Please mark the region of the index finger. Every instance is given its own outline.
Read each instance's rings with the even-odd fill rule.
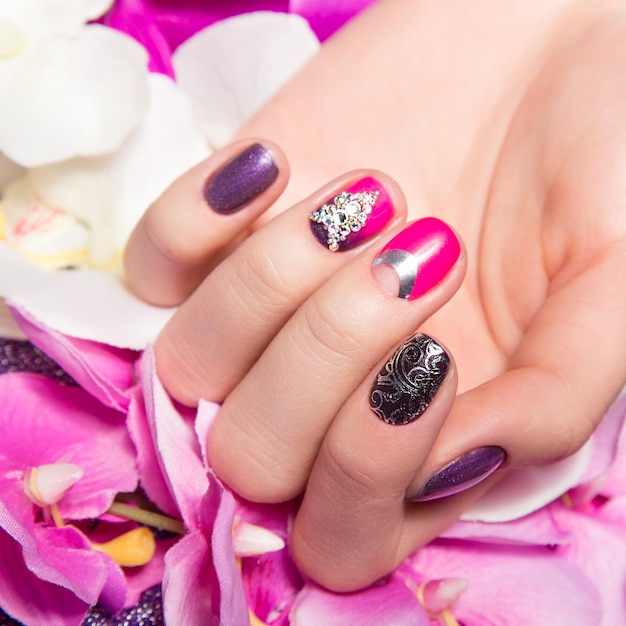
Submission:
[[[236,142],[216,152],[181,176],[150,206],[132,233],[125,252],[124,263],[126,278],[132,289],[144,300],[160,306],[171,306],[179,304],[188,297],[219,259],[222,248],[231,243],[264,211],[269,208],[282,192],[288,182],[289,168],[285,156],[277,146],[266,140],[262,142],[247,139]]]

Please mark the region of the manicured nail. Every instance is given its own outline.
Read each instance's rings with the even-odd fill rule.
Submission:
[[[477,484],[485,479],[501,466],[506,457],[505,451],[500,446],[488,446],[478,448],[460,456],[432,475],[412,501],[419,502],[436,499],[455,494],[465,490]]]
[[[260,144],[256,143],[250,146],[226,163],[210,177],[205,186],[204,195],[207,202],[214,211],[221,214],[230,214],[238,211],[268,188],[277,178],[279,171],[269,151]]]
[[[460,244],[452,229],[446,224],[437,218],[425,218],[412,223],[389,242],[373,262],[373,274],[386,291],[400,298],[412,300],[422,295],[441,282],[458,260],[461,250]]]
[[[444,349],[430,337],[424,334],[416,334],[404,342],[379,372],[370,392],[370,407],[377,416],[386,422],[395,425],[408,424],[422,415],[428,407],[446,376],[450,363],[450,358]]]
[[[344,251],[354,247],[379,232],[393,217],[394,209],[390,198],[383,186],[371,176],[358,181],[334,197],[310,214],[311,228],[313,233],[320,243],[332,251]]]

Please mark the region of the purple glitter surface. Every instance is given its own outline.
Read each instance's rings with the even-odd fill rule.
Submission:
[[[28,341],[0,339],[0,374],[8,374],[22,372],[34,373],[66,385],[75,385],[74,380],[55,362]],[[114,616],[101,607],[95,606],[90,609],[83,623],[84,626],[161,626],[163,622],[162,597],[160,584],[143,593],[137,605],[123,611],[118,615]],[[22,626],[21,623],[7,616],[0,607],[0,626]]]

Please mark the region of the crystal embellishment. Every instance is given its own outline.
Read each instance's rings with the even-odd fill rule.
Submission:
[[[352,233],[360,231],[365,225],[379,195],[378,191],[352,193],[344,191],[335,197],[332,203],[325,204],[309,215],[311,220],[322,225],[326,231],[328,248],[333,252],[339,250],[339,244],[345,240]]]

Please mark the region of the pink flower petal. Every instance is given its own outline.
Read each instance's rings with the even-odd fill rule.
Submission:
[[[38,347],[55,361],[82,387],[107,406],[123,411],[127,409],[129,401],[129,390],[134,384],[133,366],[138,357],[138,353],[131,350],[113,347],[87,340],[70,337],[46,326],[21,307],[12,307],[12,312],[20,327],[32,343]]]
[[[226,2],[207,2],[203,0],[168,1],[160,0],[118,0],[110,14],[105,19],[106,24],[123,31],[136,38],[142,43],[154,35],[155,29],[160,35],[157,42],[146,46],[152,58],[151,70],[158,71],[170,70],[171,66],[167,64],[168,54],[195,33],[216,22],[231,16],[258,10],[269,10],[285,12],[288,8],[288,0],[230,0]],[[147,15],[147,32],[140,32],[144,26],[144,15]]]
[[[178,623],[188,626],[203,626],[210,623],[218,623],[222,626],[240,626],[248,623],[248,610],[232,546],[232,529],[234,518],[234,499],[213,476],[209,475],[210,484],[208,492],[202,501],[200,515],[200,530],[194,530],[167,552],[165,559],[165,571],[163,587],[165,622]]]
[[[468,588],[461,596],[452,612],[458,621],[469,626],[552,626],[557,623],[571,626],[587,626],[601,623],[601,606],[598,591],[593,583],[579,568],[560,557],[557,552],[548,548],[509,546],[439,540],[415,553],[408,562],[418,579],[466,578],[469,582]]]
[[[303,588],[304,582],[296,566],[289,556],[288,550],[284,549],[280,551],[263,555],[259,557],[242,559],[242,576],[248,604],[253,612],[262,622],[276,626],[289,625],[289,614],[299,592]]]
[[[47,463],[70,462],[82,467],[86,475],[70,488],[59,503],[59,510],[66,519],[83,519],[99,517],[109,506],[114,496],[119,492],[135,490],[137,479],[133,447],[117,412],[103,406],[81,388],[64,386],[35,375],[25,374],[0,375],[0,395],[3,399],[2,422],[3,453],[0,457],[0,477],[13,481],[12,489],[27,501],[21,480],[26,469]],[[6,491],[0,491],[0,497],[5,498]]]
[[[58,585],[69,590],[85,603],[94,604],[100,599],[110,610],[116,611],[122,608],[126,593],[126,585],[123,574],[110,558],[92,549],[85,536],[73,526],[60,527],[36,525],[31,509],[19,501],[19,495],[7,490],[5,479],[0,484],[0,492],[4,497],[0,503],[0,525],[4,530],[0,534],[8,534],[20,545],[22,550],[21,569],[27,569],[42,580]]]
[[[392,576],[385,582],[358,592],[345,594],[336,594],[311,584],[306,585],[298,597],[291,611],[291,626],[343,626],[347,625],[388,626],[394,624],[405,626],[430,626],[431,622],[415,596],[400,579]]]
[[[71,591],[41,579],[25,567],[21,546],[7,534],[0,530],[0,581],[0,605],[9,615],[26,624],[45,624],[49,626],[80,626],[90,604],[80,599]]]
[[[626,418],[626,390],[612,405],[606,413],[591,438],[592,446],[592,456],[586,471],[580,479],[580,483],[586,483],[606,474],[616,458],[620,434],[623,429]]]
[[[592,623],[604,626],[626,623],[626,606],[625,602],[626,578],[626,497],[612,499],[590,515],[555,504],[551,508],[555,518],[561,527],[571,535],[572,541],[559,547],[558,552],[564,559],[577,565],[595,584],[601,595],[603,608],[603,619]]]
[[[208,483],[193,425],[178,412],[159,380],[155,370],[152,350],[148,348],[142,358],[141,371],[146,407],[146,414],[154,446],[157,452],[160,467],[171,494],[189,531],[198,527],[198,506],[208,487]]]
[[[205,401],[201,399],[199,404],[195,421],[195,430],[198,441],[200,445],[202,458],[205,467],[209,467],[207,451],[207,446],[210,428],[219,410],[220,405],[214,402]]]
[[[274,626],[287,626],[289,622],[289,612],[297,594],[303,586],[304,582],[287,549],[263,555],[255,558],[243,558],[241,562],[243,582],[249,606],[256,616],[263,621]],[[283,539],[287,543],[292,522],[296,509],[296,502],[289,502],[270,505],[253,503],[237,499],[236,519],[241,522],[246,522],[266,529]]]
[[[340,2],[333,2],[329,0],[290,0],[290,11],[306,18],[321,42],[325,40],[362,10],[374,2],[376,0],[344,0]]]
[[[484,542],[495,542],[505,544],[557,545],[569,542],[569,534],[561,529],[555,522],[548,509],[543,508],[524,517],[504,523],[469,522],[459,521],[440,535],[441,538],[473,540]]]
[[[150,387],[150,377],[144,383],[144,389],[138,389],[132,394],[127,421],[127,426],[132,440],[137,451],[137,465],[140,483],[150,500],[163,512],[175,518],[179,517],[180,513],[172,495],[169,485],[163,473],[160,462],[152,437],[151,429],[146,417],[146,412],[155,410],[152,402],[147,409],[144,402],[144,392],[147,398],[151,398]]]

